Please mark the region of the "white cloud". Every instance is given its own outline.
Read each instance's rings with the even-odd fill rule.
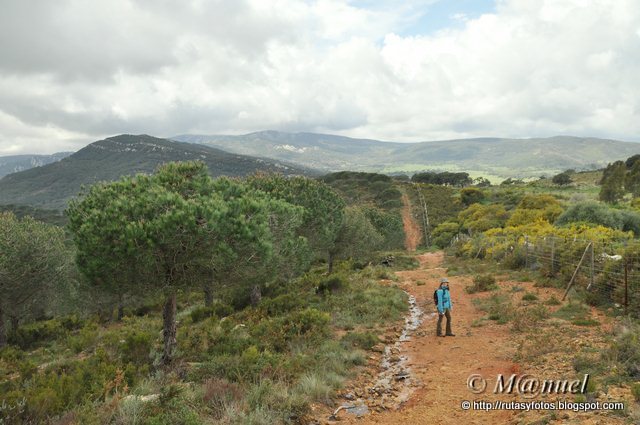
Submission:
[[[360,137],[411,141],[476,136],[526,137],[571,134],[639,140],[640,128],[640,36],[640,4],[634,0],[498,0],[496,12],[475,18],[459,15],[464,26],[427,35],[401,35],[435,0],[381,2],[322,0],[173,1],[99,0],[88,3],[67,0],[53,3],[42,0],[35,2],[3,2],[0,25],[0,152],[53,152],[122,132],[168,136],[180,133],[238,133],[266,129],[330,132]]]

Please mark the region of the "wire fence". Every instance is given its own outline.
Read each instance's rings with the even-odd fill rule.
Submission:
[[[589,240],[574,238],[564,238],[552,235],[533,237],[526,235],[512,236],[497,236],[487,237],[483,235],[473,238],[457,237],[453,244],[464,248],[464,254],[473,258],[483,258],[495,260],[508,268],[515,269],[537,270],[543,275],[566,283],[564,298],[572,291],[583,292],[587,302],[593,305],[617,305],[624,309],[625,313],[638,317],[640,313],[640,241],[613,242],[606,240]]]

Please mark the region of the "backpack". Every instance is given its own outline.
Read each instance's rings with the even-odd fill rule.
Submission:
[[[437,308],[438,305],[438,297],[437,292],[439,289],[439,288],[435,290],[433,295],[434,299],[434,302]]]

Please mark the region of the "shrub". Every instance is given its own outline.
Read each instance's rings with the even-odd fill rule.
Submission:
[[[152,333],[140,331],[129,332],[125,337],[124,341],[121,345],[121,355],[124,363],[131,363],[137,365],[141,365],[150,364],[151,360],[150,353],[155,339]]]
[[[260,306],[270,315],[273,316],[285,314],[297,309],[305,308],[308,304],[305,299],[294,293],[288,293],[272,298],[263,298]]]
[[[60,321],[56,319],[36,322],[20,326],[17,330],[11,332],[8,339],[9,343],[17,345],[23,349],[29,348],[38,343],[49,341],[59,338],[65,335],[67,331]]]
[[[74,314],[75,315],[70,315],[59,318],[60,323],[63,328],[70,331],[79,329],[85,325],[85,321]]]
[[[323,295],[335,292],[341,289],[345,286],[344,282],[341,278],[337,276],[333,276],[321,281],[316,290],[316,293]]]
[[[485,195],[483,191],[477,188],[468,187],[470,188],[465,188],[461,190],[460,195],[460,199],[462,203],[466,206],[468,206],[474,203],[480,203],[485,199]]]
[[[313,401],[319,402],[331,405],[333,397],[333,388],[324,381],[321,377],[316,374],[307,374],[300,379],[298,386],[301,392],[309,397]]]
[[[97,324],[94,322],[89,322],[81,329],[74,335],[70,335],[67,340],[67,344],[74,352],[78,353],[84,351],[91,351],[95,345],[98,339],[98,333]]]
[[[560,305],[561,303],[561,301],[557,299],[555,295],[552,295],[546,302],[545,300],[545,304],[551,306]]]
[[[511,320],[515,315],[515,311],[508,298],[502,295],[494,294],[488,298],[473,300],[474,304],[481,310],[488,314],[488,319],[496,321],[500,324],[504,324]]]
[[[378,338],[374,333],[370,332],[350,332],[343,336],[342,341],[345,345],[362,349],[369,350],[378,343]]]
[[[435,228],[432,233],[432,243],[438,247],[443,249],[450,245],[454,237],[458,234],[460,230],[460,226],[457,222],[448,221],[443,223],[442,223]]]
[[[609,350],[602,354],[608,360],[613,361],[619,364],[626,375],[636,380],[640,378],[640,326],[636,325],[631,325],[623,330],[615,339]]]
[[[556,175],[552,178],[552,182],[555,184],[560,185],[567,185],[573,182],[569,174],[565,172]]]
[[[514,314],[513,321],[512,330],[516,332],[524,332],[535,326],[538,326],[541,322],[549,317],[549,312],[544,306],[540,305],[539,305],[521,310]]]
[[[229,405],[237,405],[243,399],[243,393],[242,389],[237,383],[229,382],[228,380],[219,378],[209,378],[203,384],[203,400],[205,404],[210,410],[210,412],[214,419],[219,419],[223,417]]]
[[[467,292],[471,294],[479,292],[484,292],[497,289],[496,281],[494,276],[490,274],[486,274],[482,275],[476,275],[473,280],[473,285],[468,287],[467,288]]]
[[[215,317],[222,318],[233,314],[233,308],[228,305],[218,301],[215,301],[212,306],[208,307],[203,306],[197,307],[191,311],[190,315],[193,323],[199,322],[207,318],[215,316]]]
[[[533,293],[525,293],[522,297],[522,301],[537,301],[538,299],[537,295]]]
[[[556,224],[562,225],[566,225],[570,223],[579,222],[597,224],[614,229],[625,231],[632,231],[636,236],[640,236],[640,213],[634,211],[613,209],[606,205],[596,202],[590,201],[576,204],[570,207],[557,219]]]
[[[265,347],[271,348],[277,351],[282,351],[286,350],[290,342],[297,338],[304,337],[306,341],[311,342],[327,335],[330,331],[329,327],[330,319],[330,315],[313,308],[307,308],[303,310],[294,311],[282,316],[261,320],[251,331],[252,335],[262,341]]]
[[[304,394],[292,391],[282,383],[267,379],[263,379],[251,387],[247,393],[247,401],[250,409],[255,412],[266,412],[265,416],[273,416],[264,422],[254,422],[257,423],[302,423],[305,415],[310,411],[309,400]]]
[[[553,316],[558,318],[571,321],[582,318],[589,314],[589,308],[585,305],[581,303],[571,301],[556,311]]]
[[[634,383],[633,385],[632,383],[631,390],[633,396],[636,401],[636,402],[640,402],[640,383]]]

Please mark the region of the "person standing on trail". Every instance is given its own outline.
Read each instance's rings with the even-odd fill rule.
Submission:
[[[439,287],[435,292],[434,296],[439,314],[437,325],[437,336],[456,336],[452,333],[451,326],[451,317],[452,303],[449,291],[449,282],[447,278],[442,278]],[[443,317],[446,317],[446,333],[442,335],[442,323]]]

